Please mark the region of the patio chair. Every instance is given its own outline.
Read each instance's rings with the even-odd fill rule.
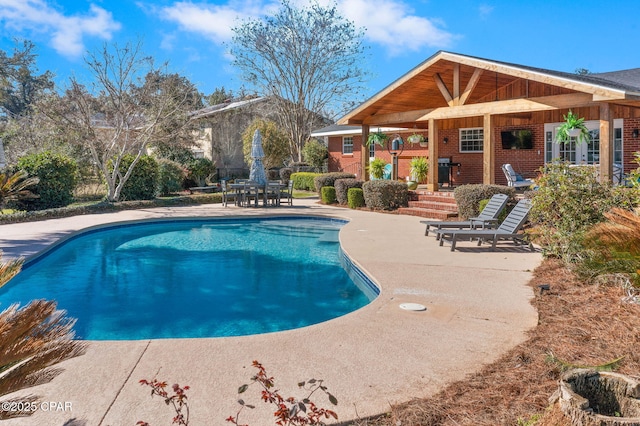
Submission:
[[[222,194],[222,203],[224,207],[227,207],[228,201],[231,200],[237,203],[238,201],[238,193],[234,191],[230,191],[230,189],[226,180],[221,180],[220,182],[220,186]]]
[[[498,240],[512,240],[516,244],[528,244],[530,250],[533,251],[533,245],[526,240],[526,236],[519,232],[525,223],[531,208],[531,201],[527,199],[523,199],[518,202],[499,227],[495,229],[480,229],[444,230],[442,229],[434,231],[440,234],[440,247],[446,241],[451,244],[451,251],[455,250],[457,241],[478,239],[478,246],[484,241],[492,241],[491,249],[494,250]]]
[[[282,185],[280,181],[274,180],[268,180],[265,189],[265,202],[269,201],[270,205],[279,206],[281,201],[281,191]]]
[[[474,229],[485,229],[498,227],[498,217],[505,207],[509,198],[506,194],[499,193],[501,194],[494,194],[484,208],[477,217],[473,217],[466,221],[420,221],[420,223],[426,225],[425,236],[428,236],[430,228],[434,228],[437,230],[447,228],[452,228],[463,229],[467,228]],[[436,233],[436,239],[439,239],[440,235]]]
[[[293,180],[289,179],[287,186],[282,191],[280,197],[280,204],[287,204],[292,206],[293,196],[292,197],[293,191]]]
[[[536,183],[530,179],[525,179],[519,174],[515,172],[511,164],[506,163],[501,166],[507,180],[508,186],[518,188],[528,187]]]

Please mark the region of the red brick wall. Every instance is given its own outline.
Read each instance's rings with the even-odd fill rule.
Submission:
[[[495,184],[506,185],[507,181],[501,169],[501,164],[510,163],[516,171],[526,177],[535,177],[538,171],[544,164],[544,123],[543,124],[525,125],[496,127],[494,136],[495,144]],[[452,177],[454,185],[474,183],[481,183],[483,174],[483,153],[460,153],[459,148],[459,129],[439,129],[438,157],[450,157],[452,162],[462,163],[460,169],[454,168]],[[329,171],[336,171],[343,170],[349,172],[354,172],[359,169],[361,159],[362,137],[358,134],[354,139],[354,154],[342,154],[342,137],[329,137],[329,150],[330,154]],[[623,147],[624,169],[625,174],[639,166],[634,161],[634,153],[640,150],[640,137],[632,138],[633,129],[640,129],[640,119],[625,119],[623,131]],[[533,132],[533,149],[523,149],[515,150],[503,149],[501,143],[501,131],[528,129]],[[428,157],[428,148],[409,144],[406,139],[414,132],[400,133],[405,141],[404,151],[399,157],[399,168],[398,175],[401,180],[409,175],[409,163],[414,156],[423,156]],[[391,157],[385,148],[376,147],[376,156],[391,163]],[[365,151],[368,156],[368,148],[364,147]],[[449,139],[447,143],[443,142],[445,138]],[[427,136],[426,130],[422,135]]]

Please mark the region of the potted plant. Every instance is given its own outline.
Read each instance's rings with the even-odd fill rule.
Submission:
[[[570,141],[572,137],[577,138],[578,143],[588,142],[591,138],[591,135],[589,130],[584,123],[584,118],[578,118],[570,109],[567,115],[563,115],[564,121],[557,131],[556,138],[556,142],[561,143],[566,143]]]
[[[412,144],[416,144],[417,143],[421,145],[419,146],[425,147],[428,145],[428,141],[423,135],[418,133],[415,133],[410,136],[406,139]]]
[[[428,161],[426,157],[413,157],[410,163],[410,173],[412,180],[418,183],[423,182],[427,177],[429,166]]]
[[[370,162],[369,169],[371,176],[376,179],[382,179],[384,175],[384,170],[387,163],[382,159],[378,158],[376,158]]]
[[[384,144],[388,138],[388,135],[379,130],[376,132],[370,133],[367,139],[367,143],[366,144],[368,147],[372,144],[376,144],[380,146],[384,146]]]

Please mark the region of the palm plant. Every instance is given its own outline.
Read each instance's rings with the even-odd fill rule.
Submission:
[[[27,172],[21,170],[11,174],[5,171],[0,173],[0,213],[8,201],[22,199],[33,198],[38,197],[26,188],[28,188],[39,183],[39,177],[29,177]]]
[[[57,310],[55,301],[36,300],[21,308],[16,303],[0,313],[0,398],[14,392],[49,382],[63,370],[52,367],[62,361],[83,354],[86,348],[83,342],[73,340],[75,334],[72,330],[75,320],[66,316],[66,312]],[[30,415],[35,411],[29,408],[37,406],[38,397],[31,395],[25,397],[2,399],[0,405],[15,403],[16,410],[0,410],[0,420]],[[5,284],[20,271],[23,260],[19,259],[3,262],[0,251],[0,286]]]

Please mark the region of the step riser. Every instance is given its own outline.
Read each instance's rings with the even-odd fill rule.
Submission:
[[[433,210],[417,208],[408,207],[406,208],[399,208],[398,211],[401,214],[409,215],[431,219],[436,219],[445,220],[453,217],[457,217],[457,213],[451,212]]]
[[[428,209],[437,210],[449,211],[457,213],[458,209],[456,204],[438,202],[436,201],[409,201],[409,207],[415,207]]]

